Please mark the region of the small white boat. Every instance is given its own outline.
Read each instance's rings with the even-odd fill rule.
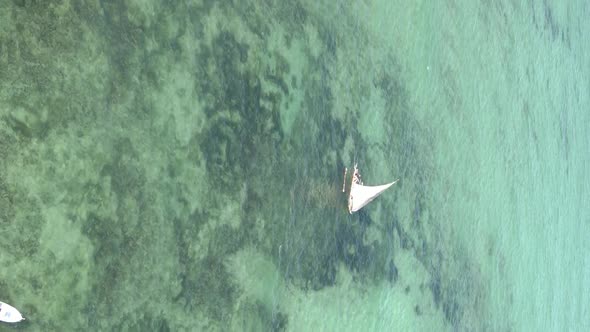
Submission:
[[[17,309],[3,302],[0,302],[0,321],[10,323],[16,323],[21,321],[25,319]]]
[[[396,183],[399,179],[387,184],[375,186],[366,186],[362,184],[360,173],[358,169],[357,164],[355,164],[353,173],[352,178],[348,200],[348,209],[350,214],[359,210],[370,202],[391,186]],[[343,187],[343,192],[345,191],[345,187]],[[346,177],[346,169],[345,171],[345,179]]]

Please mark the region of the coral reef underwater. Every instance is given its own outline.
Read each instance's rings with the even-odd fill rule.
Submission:
[[[435,175],[427,126],[413,118],[399,62],[386,49],[369,59],[364,50],[380,50],[351,10],[333,2],[293,1],[48,1],[16,0],[0,3],[0,249],[0,294],[3,300],[20,306],[30,327],[39,330],[211,330],[225,330],[243,325],[246,330],[286,330],[293,321],[283,300],[293,292],[314,293],[336,285],[340,268],[348,270],[358,288],[385,283],[407,292],[420,292],[451,327],[477,315],[481,278],[464,253],[449,244],[451,232],[431,205],[430,185]],[[396,175],[402,178],[398,190],[383,198],[375,212],[348,216],[340,191],[342,170],[356,159],[364,162],[371,177]],[[280,293],[270,304],[265,296],[245,288],[229,267],[230,263],[246,265],[244,251],[258,255],[280,279]],[[395,258],[403,252],[425,268],[429,280],[419,288],[406,286],[408,271],[399,266]],[[367,100],[382,106],[385,114],[378,131],[367,124]],[[387,158],[388,170],[367,167],[379,164],[379,158]],[[419,317],[429,308],[409,307]]]

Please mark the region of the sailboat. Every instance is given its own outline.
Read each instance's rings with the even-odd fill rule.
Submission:
[[[363,185],[357,163],[354,166],[348,199],[348,210],[350,214],[359,210],[370,202],[394,184],[399,181],[399,179],[387,184],[375,186],[367,186]],[[343,192],[345,192],[346,178],[346,174],[347,170],[345,169],[344,177]]]
[[[16,323],[25,320],[25,319],[17,309],[13,307],[12,306],[0,301],[0,321],[3,322],[12,323]]]

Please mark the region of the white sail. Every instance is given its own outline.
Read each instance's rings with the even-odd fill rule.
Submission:
[[[370,202],[391,186],[396,183],[399,179],[393,182],[387,184],[375,186],[364,186],[361,180],[357,165],[355,165],[351,183],[348,204],[349,214],[355,212],[359,210]]]

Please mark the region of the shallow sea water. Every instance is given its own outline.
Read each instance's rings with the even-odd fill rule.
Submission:
[[[0,2],[0,300],[19,308],[28,320],[14,326],[0,325],[0,330],[179,331],[459,331],[590,330],[590,286],[590,112],[590,50],[588,45],[590,8],[585,2],[447,1],[441,3],[396,1],[97,1],[91,2],[15,0]],[[348,214],[342,187],[343,168],[359,164],[365,184],[380,184],[400,178],[400,182],[355,215]]]

